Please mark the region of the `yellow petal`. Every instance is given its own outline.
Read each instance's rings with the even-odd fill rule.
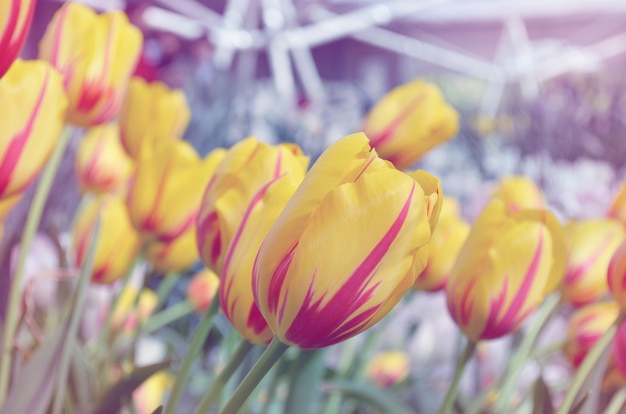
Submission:
[[[192,226],[189,230],[171,242],[166,243],[156,242],[150,243],[145,252],[146,259],[154,266],[157,271],[165,273],[168,272],[181,272],[187,270],[198,261],[198,253],[196,245],[196,235],[195,226]]]
[[[31,24],[36,1],[34,0],[5,0],[0,3],[0,50],[2,50],[0,57],[0,79],[6,73],[13,62],[18,56],[26,38]]]

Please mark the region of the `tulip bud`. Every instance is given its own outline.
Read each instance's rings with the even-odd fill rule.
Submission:
[[[76,176],[82,192],[92,191],[98,193],[115,192],[122,189],[127,183],[132,171],[132,162],[125,153],[119,140],[119,129],[114,123],[102,126],[94,127],[90,129],[80,142],[76,153],[75,166]]]
[[[93,236],[94,225],[99,211],[100,215],[100,228],[97,241],[92,280],[96,283],[112,283],[126,274],[130,269],[140,248],[140,239],[132,227],[125,204],[122,199],[112,196],[101,196],[92,200],[79,211],[73,229],[73,240],[77,266],[81,267]]]
[[[626,240],[625,238],[613,253],[608,266],[607,276],[608,288],[615,301],[621,306],[622,310],[626,311]]]
[[[382,388],[389,388],[401,382],[407,378],[409,373],[409,359],[406,353],[401,351],[388,351],[377,354],[367,365],[366,370],[366,377]]]
[[[63,89],[62,78],[49,64],[41,61],[22,61],[18,59],[0,81],[0,128],[0,199],[10,197],[22,192],[36,177],[45,164],[57,141],[63,127],[67,105],[67,99]]]
[[[162,82],[146,83],[142,78],[132,78],[120,112],[120,126],[122,143],[127,154],[133,158],[137,158],[140,149],[144,142],[148,142],[148,146],[154,146],[157,142],[169,139],[176,139],[181,137],[190,119],[191,114],[184,93],[179,90],[171,90]]]
[[[193,276],[187,287],[187,298],[196,312],[201,314],[205,313],[216,296],[220,282],[219,277],[211,270],[206,268]]]
[[[605,302],[588,305],[579,309],[572,315],[568,325],[567,337],[564,346],[563,351],[565,355],[574,368],[578,368],[588,353],[608,328],[613,324],[617,317],[619,312],[619,308],[617,304],[613,302]]]
[[[470,226],[459,216],[459,206],[457,201],[447,196],[443,201],[442,209],[436,229],[433,232],[427,249],[428,255],[427,263],[424,269],[419,275],[414,285],[414,289],[432,292],[444,289],[450,273],[460,250],[470,230]]]
[[[170,242],[185,233],[194,225],[202,197],[202,193],[222,156],[222,151],[214,151],[203,161],[186,141],[161,141],[155,148],[145,144],[135,164],[135,171],[131,181],[127,202],[132,223],[144,238],[151,241]]]
[[[365,121],[364,132],[371,137],[371,144],[383,158],[392,162],[396,167],[401,169],[409,167],[417,161],[429,150],[453,137],[457,133],[459,121],[457,112],[445,102],[443,95],[435,85],[418,80],[395,88],[380,100],[369,113]]]
[[[622,377],[626,377],[626,321],[620,325],[617,331],[613,341],[612,350],[612,355],[615,365],[617,369],[622,375]]]
[[[326,347],[345,340],[371,327],[389,312],[413,284],[422,268],[414,265],[418,252],[428,244],[431,232],[430,218],[438,215],[440,195],[426,191],[415,178],[395,169],[392,164],[378,157],[365,135],[361,133],[343,138],[328,148],[315,163],[268,233],[258,253],[253,271],[253,291],[258,307],[274,333],[282,342],[306,349]]]
[[[156,270],[163,273],[170,272],[181,272],[187,270],[198,261],[198,253],[196,245],[196,231],[194,226],[179,237],[172,241],[167,243],[157,242],[150,243],[147,248],[145,254],[146,259],[153,265]]]
[[[160,371],[148,377],[133,393],[133,401],[137,414],[154,414],[155,408],[161,406],[167,393],[173,386],[175,378],[172,374],[164,371]]]
[[[61,72],[70,103],[68,117],[70,123],[83,127],[98,125],[112,121],[118,114],[129,80],[138,59],[142,43],[142,33],[129,23],[125,13],[118,11],[110,12],[99,15],[84,5],[67,2],[56,12],[41,41],[39,54],[40,58],[49,62]]]
[[[599,300],[605,296],[608,288],[607,281],[607,272],[610,260],[613,253],[623,239],[626,233],[621,223],[611,219],[591,219],[572,222],[565,226],[564,230],[567,241],[568,250],[567,269],[561,290],[563,299],[577,306],[583,305]]]
[[[36,0],[5,0],[0,3],[0,52],[0,79],[6,73],[11,65],[18,56],[27,36],[32,20]]]
[[[532,180],[522,176],[510,176],[501,180],[492,195],[493,197],[497,197],[503,200],[509,209],[514,210],[525,208],[530,209],[542,209],[546,207],[545,199],[542,192]]]
[[[451,272],[446,289],[447,303],[451,316],[470,341],[475,342],[482,339],[495,339],[515,331],[540,304],[548,293],[557,288],[563,277],[565,258],[565,243],[560,225],[552,214],[543,210],[509,210],[503,200],[496,198],[491,201],[481,213],[472,227],[463,247]]]

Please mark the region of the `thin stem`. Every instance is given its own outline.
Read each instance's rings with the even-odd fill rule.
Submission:
[[[272,341],[239,386],[237,388],[222,410],[220,414],[236,414],[246,401],[255,388],[288,348],[288,346],[280,341],[277,336]]]
[[[218,375],[215,380],[209,391],[200,402],[194,413],[195,414],[203,414],[208,412],[220,395],[225,385],[237,369],[243,362],[245,358],[253,347],[252,343],[244,339],[242,339],[235,352],[227,364]]]
[[[27,256],[32,240],[39,225],[44,208],[55,176],[71,135],[71,125],[64,128],[44,169],[34,195],[21,238],[19,253],[16,270],[11,283],[2,336],[2,345],[0,349],[0,407],[4,403],[8,390],[10,378],[10,368],[12,364],[13,347],[17,326],[21,292]]]
[[[560,296],[555,294],[546,298],[543,304],[537,313],[534,323],[526,333],[523,339],[508,365],[508,368],[503,378],[499,394],[493,408],[494,412],[505,412],[505,408],[508,403],[517,383],[519,373],[531,354],[534,343],[545,325],[551,316],[558,307],[560,300]]]
[[[216,293],[212,301],[210,306],[203,317],[195,333],[191,340],[190,346],[186,354],[169,397],[163,412],[163,414],[174,414],[178,402],[182,394],[184,384],[185,384],[193,363],[201,349],[212,326],[214,317],[219,308],[219,301]]]
[[[95,223],[92,237],[84,264],[79,277],[77,289],[70,315],[70,320],[66,332],[66,341],[64,345],[61,349],[61,354],[59,358],[58,375],[56,382],[56,389],[52,413],[57,414],[61,412],[64,396],[64,391],[67,385],[67,378],[73,350],[73,344],[77,337],[79,324],[83,313],[83,309],[93,269],[94,261],[98,243],[98,238],[100,227],[100,220],[98,216]]]
[[[185,300],[164,309],[164,310],[153,315],[147,320],[141,329],[141,334],[149,334],[161,328],[166,325],[190,314],[195,310],[187,300]]]
[[[604,414],[619,414],[626,401],[626,388],[622,388],[616,392],[606,409],[605,408]]]
[[[167,297],[172,291],[180,278],[180,274],[168,274],[163,277],[163,279],[159,285],[157,292],[156,291],[157,297],[157,304],[154,309],[158,309],[164,304]]]
[[[565,396],[563,401],[556,414],[567,414],[570,410],[581,387],[588,376],[604,352],[611,343],[616,332],[623,319],[624,315],[620,313],[620,315],[613,324],[602,336],[596,343],[586,356],[579,368]]]
[[[439,414],[451,414],[458,393],[458,389],[463,373],[468,362],[474,353],[476,348],[476,342],[468,342],[465,347],[465,348],[457,361],[456,367],[453,379],[449,387],[443,403],[439,411]]]

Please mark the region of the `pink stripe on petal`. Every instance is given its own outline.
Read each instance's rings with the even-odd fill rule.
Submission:
[[[588,259],[576,266],[568,269],[564,277],[564,283],[571,284],[578,282],[594,265],[602,254],[604,254],[608,247],[615,239],[616,232],[613,232],[604,239],[602,243],[597,246]]]
[[[425,93],[422,92],[408,104],[404,110],[395,118],[391,121],[387,127],[371,138],[371,146],[375,147],[385,143],[387,141],[392,138],[396,131],[396,129],[404,120],[408,118],[415,109],[423,102],[426,97]]]

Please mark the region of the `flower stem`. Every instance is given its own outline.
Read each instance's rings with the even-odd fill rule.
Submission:
[[[221,392],[228,381],[237,369],[242,363],[249,352],[253,348],[253,344],[243,338],[240,343],[235,352],[227,364],[217,376],[209,391],[200,402],[194,413],[197,414],[202,414],[207,413],[220,395]]]
[[[141,329],[141,334],[149,334],[159,329],[168,324],[192,313],[194,309],[188,301],[184,300],[172,306],[165,308],[164,310],[153,315],[148,319]]]
[[[22,234],[17,265],[11,284],[2,335],[2,345],[0,349],[0,407],[4,403],[8,391],[10,378],[10,368],[12,364],[13,347],[17,326],[21,292],[27,256],[32,240],[39,225],[41,218],[53,181],[70,138],[72,127],[67,125],[62,132],[46,165],[38,183]]]
[[[606,409],[605,408],[604,414],[619,414],[626,401],[626,388],[622,388],[616,392]]]
[[[237,388],[222,410],[220,414],[236,414],[243,405],[255,388],[288,348],[288,346],[280,341],[277,336],[272,341],[239,386]]]
[[[439,414],[451,414],[458,393],[458,389],[462,375],[468,362],[474,353],[476,348],[476,342],[468,342],[465,347],[465,348],[457,361],[456,367],[453,379],[449,387],[443,403],[439,411]]]
[[[162,414],[175,414],[176,406],[182,394],[184,384],[185,384],[193,363],[201,349],[209,332],[213,325],[213,319],[219,308],[219,301],[217,293],[212,301],[210,306],[203,317],[191,340],[190,346],[185,356],[179,372],[177,373],[176,380]]]
[[[156,291],[157,297],[157,303],[154,309],[158,309],[164,304],[167,297],[172,291],[176,285],[180,278],[179,274],[174,273],[172,274],[168,274],[163,277],[163,279],[159,285],[157,292]]]

